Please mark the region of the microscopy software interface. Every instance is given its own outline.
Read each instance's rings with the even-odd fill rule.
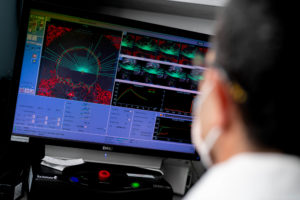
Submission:
[[[191,113],[194,98],[197,94],[198,81],[203,79],[204,68],[199,66],[192,66],[192,61],[195,55],[205,55],[209,44],[207,42],[117,25],[38,10],[31,10],[29,20],[17,101],[13,130],[14,134],[69,140],[152,149],[189,153],[194,153],[194,148],[191,144],[190,131],[192,118]]]

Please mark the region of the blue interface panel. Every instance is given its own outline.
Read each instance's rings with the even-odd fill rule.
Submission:
[[[201,41],[153,32],[96,21],[36,10],[31,10],[28,28],[13,128],[13,133],[20,135],[105,144],[188,153],[194,153],[196,149],[191,145],[190,132],[192,118],[191,111],[194,97],[198,94],[197,89],[198,82],[202,80],[205,68],[192,65],[193,58],[198,55],[202,56],[206,53],[209,43]]]

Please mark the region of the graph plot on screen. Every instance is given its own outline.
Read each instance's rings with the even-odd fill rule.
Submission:
[[[169,90],[165,92],[164,104],[163,108],[164,112],[176,114],[187,115],[191,115],[192,111],[193,102],[195,95],[196,94],[182,92],[172,91]]]
[[[137,108],[148,110],[158,111],[161,107],[163,98],[163,93],[165,92],[161,89],[143,86],[129,84],[123,83],[116,83],[114,91],[113,101],[113,105],[120,106],[124,107]]]
[[[154,140],[169,141],[173,142],[186,143],[191,143],[190,131],[191,127],[191,121],[182,120],[178,119],[166,118],[162,117],[158,117],[156,120],[156,124],[155,131],[153,137]]]

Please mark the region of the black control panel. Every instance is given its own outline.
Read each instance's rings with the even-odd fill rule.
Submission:
[[[163,199],[165,200],[172,199],[173,193],[171,186],[164,179],[161,172],[142,168],[107,164],[90,163],[86,163],[81,165],[67,168],[62,172],[57,171],[44,166],[40,166],[34,170],[34,176],[30,193],[30,199],[42,199],[46,200],[51,199],[102,199],[107,200],[134,199]]]

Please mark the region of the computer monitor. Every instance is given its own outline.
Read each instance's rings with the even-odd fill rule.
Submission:
[[[199,159],[191,142],[190,131],[192,119],[191,112],[194,97],[198,94],[197,87],[199,80],[203,79],[204,66],[193,66],[193,58],[198,55],[203,57],[209,46],[208,35],[116,17],[100,15],[90,12],[39,3],[24,4],[23,20],[20,30],[14,75],[16,96],[12,103],[12,139],[21,136],[48,144],[79,147],[110,151],[155,155],[171,157],[183,157],[187,159]]]

